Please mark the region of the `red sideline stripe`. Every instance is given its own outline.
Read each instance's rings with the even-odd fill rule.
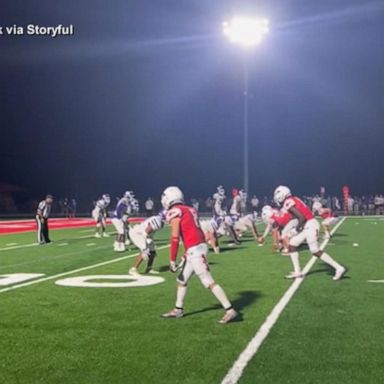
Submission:
[[[0,221],[0,234],[4,234],[19,233],[35,231],[36,229],[36,224],[35,220],[15,220],[13,221]],[[49,226],[50,230],[63,229],[75,228],[80,227],[91,227],[95,225],[94,219],[70,218],[61,218],[59,219],[49,219]],[[128,220],[132,223],[140,222],[144,220],[143,218],[133,218]],[[108,218],[107,222],[109,225],[112,221]]]

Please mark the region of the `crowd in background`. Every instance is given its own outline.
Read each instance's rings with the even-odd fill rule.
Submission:
[[[312,206],[314,201],[320,201],[324,207],[330,208],[337,213],[343,214],[346,212],[350,215],[384,215],[384,194],[375,194],[377,195],[359,196],[350,196],[345,207],[341,197],[333,196],[334,197],[315,195],[301,197],[307,205]],[[90,200],[90,202],[79,207],[76,198],[55,198],[53,206],[53,213],[64,217],[87,216],[94,207],[95,201]],[[37,205],[37,200],[26,204],[19,205],[12,201],[0,199],[0,213],[5,214],[26,214],[34,211]],[[266,196],[260,197],[255,195],[251,195],[243,202],[242,209],[243,213],[250,212],[260,212],[263,205],[275,205],[271,197]],[[149,216],[157,212],[161,209],[160,199],[146,198],[139,198],[140,213]],[[186,202],[193,206],[199,213],[210,214],[213,208],[213,200],[211,196],[206,198],[192,198]],[[110,209],[112,212],[119,198],[116,196],[116,200],[111,202]],[[226,205],[230,205],[229,197]]]

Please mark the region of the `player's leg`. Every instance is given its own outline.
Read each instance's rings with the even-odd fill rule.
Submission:
[[[48,220],[46,217],[43,222],[43,235],[45,243],[50,243],[51,241],[49,237],[49,233]]]
[[[42,225],[40,216],[36,215],[37,231],[37,242],[40,244],[44,244],[44,242],[42,234]]]
[[[225,310],[225,315],[218,321],[223,324],[227,323],[232,320],[237,316],[237,312],[233,309],[232,305],[222,287],[215,282],[210,272],[209,266],[207,260],[206,261],[207,248],[205,244],[202,244],[197,246],[195,251],[193,253],[188,255],[194,271],[197,276],[205,288],[208,288],[220,303]]]
[[[183,316],[183,312],[184,300],[186,295],[187,289],[187,284],[192,275],[193,275],[194,271],[193,265],[190,263],[188,259],[184,259],[182,267],[177,279],[177,286],[176,301],[175,306],[172,310],[161,315],[164,318],[180,318]]]
[[[153,265],[156,255],[156,251],[154,243],[152,239],[147,239],[148,251],[148,257],[147,266],[145,272],[146,274],[150,273],[154,274],[158,274],[158,272],[154,270],[153,269]]]
[[[143,260],[148,262],[149,256],[149,250],[147,246],[146,238],[142,232],[135,227],[131,227],[129,231],[129,235],[133,244],[140,250],[140,253],[136,258],[132,266],[129,271],[129,274],[137,275],[139,273],[138,269],[141,264]]]
[[[293,268],[293,272],[286,276],[286,278],[295,279],[293,278],[298,278],[302,277],[302,274],[299,261],[299,254],[297,250],[298,247],[303,243],[306,238],[306,234],[305,234],[304,230],[295,236],[294,236],[290,239],[289,244],[288,254],[290,257]]]
[[[335,269],[335,274],[333,278],[334,281],[340,280],[347,270],[342,265],[337,262],[327,253],[321,250],[319,246],[318,239],[318,225],[317,221],[313,220],[307,223],[304,230],[306,233],[306,239],[310,250],[312,255],[318,258]]]

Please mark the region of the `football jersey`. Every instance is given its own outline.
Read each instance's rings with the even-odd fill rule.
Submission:
[[[273,215],[271,217],[272,222],[280,228],[281,228],[285,227],[288,223],[288,222],[292,220],[292,215],[288,212],[284,211],[282,212],[273,210],[275,211]]]
[[[108,206],[109,204],[106,200],[102,199],[101,199],[96,202],[96,208],[98,208],[100,210],[105,210]]]
[[[239,194],[233,198],[233,202],[231,207],[230,210],[230,214],[233,215],[240,215],[241,213],[241,204],[242,200]]]
[[[314,217],[312,212],[308,206],[300,199],[294,196],[289,196],[291,197],[286,198],[283,204],[283,210],[287,212],[289,212],[291,208],[295,207],[307,221],[313,219]]]
[[[113,215],[114,218],[123,219],[123,220],[127,218],[127,212],[129,204],[129,202],[127,198],[121,198],[118,202],[117,204],[114,212]]]
[[[218,216],[224,215],[225,213],[224,209],[223,208],[223,204],[225,199],[225,195],[222,195],[218,193],[216,193],[213,195],[214,205],[214,214]]]
[[[185,250],[205,242],[204,235],[200,227],[197,214],[194,208],[184,205],[179,204],[173,207],[167,212],[166,217],[167,222],[171,222],[175,218],[180,218],[180,234]]]
[[[163,226],[163,221],[161,216],[159,215],[154,215],[156,216],[152,216],[146,219],[141,223],[140,222],[139,227],[144,231],[146,230],[149,225],[151,228],[151,232],[155,232],[160,230]]]

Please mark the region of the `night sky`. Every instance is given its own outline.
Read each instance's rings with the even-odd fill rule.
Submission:
[[[132,189],[140,196],[158,196],[166,185],[178,185],[190,196],[206,196],[213,193],[217,185],[222,184],[228,189],[242,185],[243,169],[242,103],[243,53],[241,48],[229,44],[221,33],[221,22],[235,14],[251,14],[269,17],[272,30],[263,43],[248,58],[250,66],[250,194],[271,194],[278,184],[287,184],[300,194],[314,194],[324,185],[331,194],[339,192],[342,184],[348,184],[353,194],[384,192],[383,150],[384,146],[384,1],[322,0],[272,0],[244,2],[231,0],[110,0],[0,0],[0,25],[75,25],[75,35],[71,37],[0,36],[1,115],[0,181],[18,185],[29,195],[37,198],[49,192],[59,196],[72,195],[82,200],[92,200],[105,191],[117,196],[127,189]]]

